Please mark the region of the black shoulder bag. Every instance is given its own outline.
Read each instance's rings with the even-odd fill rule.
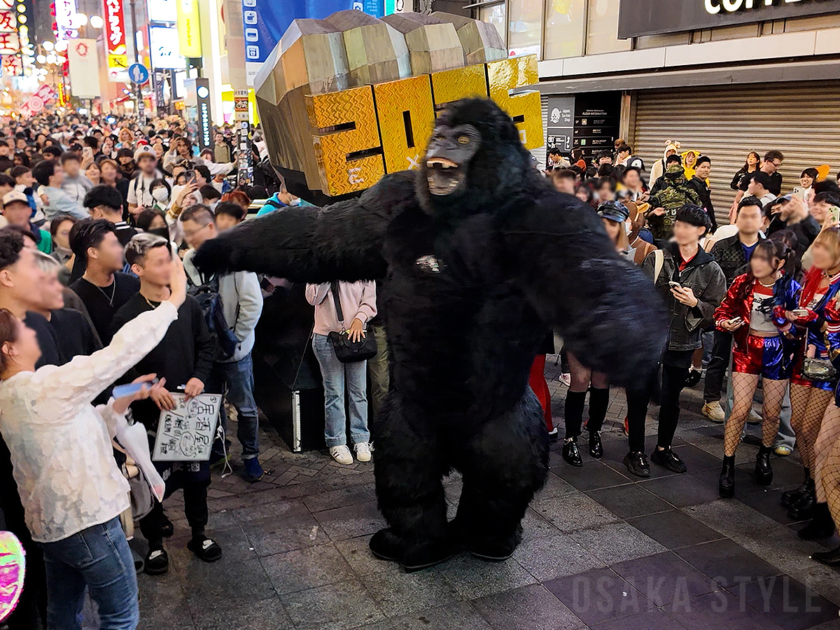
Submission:
[[[377,345],[374,335],[370,332],[357,341],[351,341],[348,332],[345,328],[343,313],[338,292],[338,283],[332,282],[331,287],[337,318],[341,326],[341,332],[330,332],[328,336],[338,360],[343,363],[351,363],[369,360],[377,354]]]

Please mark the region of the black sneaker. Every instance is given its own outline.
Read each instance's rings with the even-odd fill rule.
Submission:
[[[558,441],[559,436],[559,432],[557,428],[555,427],[554,429],[548,432],[549,438],[551,442],[555,442]]]
[[[650,477],[650,467],[647,461],[646,455],[642,452],[630,452],[624,458],[623,462],[630,473],[636,476],[645,478]]]
[[[149,575],[161,575],[167,573],[169,567],[168,554],[164,549],[160,548],[161,549],[150,549],[144,561],[145,567],[145,573]]]
[[[656,448],[651,455],[651,461],[667,469],[672,472],[679,473],[686,473],[687,469],[684,463],[673,451],[670,447],[662,450]]]

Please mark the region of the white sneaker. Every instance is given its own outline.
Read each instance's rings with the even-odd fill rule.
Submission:
[[[371,453],[373,449],[370,443],[358,443],[354,445],[354,450],[356,454],[356,459],[360,462],[371,462]]]
[[[719,401],[705,403],[701,411],[702,415],[713,422],[720,423],[725,422],[725,413]]]
[[[748,417],[746,421],[747,424],[760,424],[763,419],[761,415],[754,409],[751,409]]]
[[[561,373],[561,374],[558,379],[561,383],[567,387],[570,387],[571,383],[571,374],[569,373]]]
[[[339,445],[341,446],[330,447],[329,453],[336,462],[343,465],[349,465],[353,464],[353,458],[349,449],[346,445]]]

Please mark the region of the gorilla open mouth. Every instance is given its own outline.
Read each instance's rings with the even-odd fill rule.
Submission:
[[[465,179],[465,174],[462,168],[455,162],[449,159],[440,157],[434,157],[427,160],[426,165],[428,185],[431,194],[437,196],[444,196],[449,195],[457,191]]]

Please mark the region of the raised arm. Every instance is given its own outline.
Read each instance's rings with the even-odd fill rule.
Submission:
[[[193,262],[204,273],[246,270],[287,278],[296,282],[319,283],[339,280],[352,281],[382,278],[386,272],[386,264],[382,254],[382,247],[386,229],[391,216],[403,206],[414,201],[414,174],[410,171],[387,176],[357,199],[342,202],[323,208],[284,208],[257,219],[247,221],[234,229],[206,242],[195,255]]]
[[[620,258],[602,226],[600,218],[589,208],[569,195],[552,193],[539,200],[536,206],[521,213],[518,225],[512,225],[505,233],[507,255],[516,268],[520,285],[530,303],[546,324],[559,332],[568,348],[587,367],[607,374],[615,385],[630,386],[640,384],[654,370],[664,347],[668,327],[661,298],[656,293],[652,281],[646,278],[638,268]]]

